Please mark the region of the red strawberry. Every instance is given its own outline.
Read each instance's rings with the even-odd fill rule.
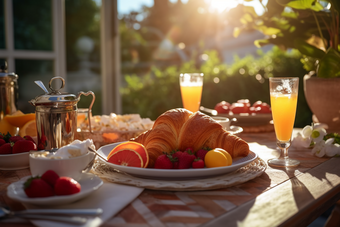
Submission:
[[[51,170],[47,170],[41,177],[42,181],[43,180],[53,187],[54,187],[54,186],[56,182],[59,178],[59,176],[55,171]]]
[[[17,141],[24,140],[21,136],[12,136],[9,138],[9,142],[11,142],[16,143]]]
[[[199,150],[195,153],[196,157],[198,157],[203,160],[204,160],[206,153],[211,149],[207,148],[204,148]]]
[[[69,195],[79,193],[81,190],[81,186],[77,181],[72,178],[68,177],[62,177],[58,178],[54,186],[54,191],[56,195]]]
[[[189,147],[190,148],[187,148],[183,151],[186,152],[194,153],[194,152],[193,148]]]
[[[34,142],[36,145],[36,143],[32,137],[28,135],[27,135],[23,137],[26,141],[27,140]]]
[[[31,198],[40,197],[47,197],[54,196],[54,192],[52,186],[51,186],[39,177],[30,177],[24,184],[24,190],[27,196]]]
[[[191,167],[192,165],[192,163],[196,157],[189,151],[185,151],[187,152],[183,152],[183,153],[179,158],[179,163],[178,168],[181,169],[187,169]]]
[[[28,140],[22,139],[24,140],[19,140],[13,145],[13,149],[12,150],[13,154],[16,153],[20,153],[27,152],[31,150],[37,150],[37,145],[33,142]]]
[[[4,144],[7,142],[3,139],[0,139],[0,147]]]
[[[3,144],[0,148],[0,154],[12,154],[12,144],[10,143],[7,143]]]
[[[179,158],[183,153],[182,151],[176,150],[178,151],[174,151],[172,152],[173,164],[173,169],[178,169],[179,167]]]
[[[172,169],[173,167],[172,159],[171,155],[165,153],[162,155],[158,156],[158,157],[155,162],[154,168],[161,169]]]
[[[204,161],[202,159],[198,158],[197,158],[193,161],[192,166],[192,168],[204,168],[205,166]]]

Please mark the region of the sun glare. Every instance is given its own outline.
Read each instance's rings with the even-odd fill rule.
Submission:
[[[233,8],[237,6],[239,2],[239,0],[206,0],[206,1],[210,6],[210,10],[215,11],[221,12],[227,9],[229,9]]]

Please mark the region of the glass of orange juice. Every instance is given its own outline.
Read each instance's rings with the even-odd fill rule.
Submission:
[[[202,93],[203,83],[203,78],[204,74],[202,73],[182,73],[184,74],[180,74],[180,86],[182,99],[183,107],[188,110],[194,112],[198,111],[200,106]]]
[[[281,154],[279,158],[272,159],[268,160],[268,164],[273,167],[293,167],[298,166],[300,162],[298,160],[290,159],[288,156],[288,149],[291,143],[291,138],[295,119],[297,104],[298,92],[299,78],[295,77],[275,77],[273,78],[269,78],[270,94],[273,121],[277,140],[277,144],[281,151]]]

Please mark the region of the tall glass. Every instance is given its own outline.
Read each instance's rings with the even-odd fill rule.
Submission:
[[[204,74],[202,73],[183,73],[185,74],[180,74],[180,86],[182,99],[183,107],[188,110],[194,112],[198,111],[200,106],[202,93],[203,83],[203,78]]]
[[[279,158],[272,159],[268,160],[268,165],[275,167],[293,167],[298,166],[300,162],[296,160],[288,158],[288,148],[290,147],[293,128],[295,119],[297,103],[298,93],[299,78],[295,77],[283,77],[281,78],[277,77],[275,78],[269,78],[271,107],[274,125],[277,140],[277,144],[281,151],[281,154]]]

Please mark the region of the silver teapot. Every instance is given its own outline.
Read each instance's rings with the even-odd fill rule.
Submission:
[[[91,119],[90,121],[92,107],[95,100],[95,95],[92,91],[84,92],[80,91],[77,95],[65,93],[61,93],[60,91],[65,85],[65,80],[61,77],[53,77],[49,83],[50,93],[41,81],[35,81],[35,83],[45,91],[45,93],[28,102],[35,107],[38,145],[38,150],[50,150],[64,146],[71,143],[74,139],[75,134],[77,130],[77,103],[79,102],[81,94],[86,96],[91,95],[94,96],[88,110],[89,129],[91,133]],[[61,80],[61,87],[55,90],[52,86],[52,80]]]

